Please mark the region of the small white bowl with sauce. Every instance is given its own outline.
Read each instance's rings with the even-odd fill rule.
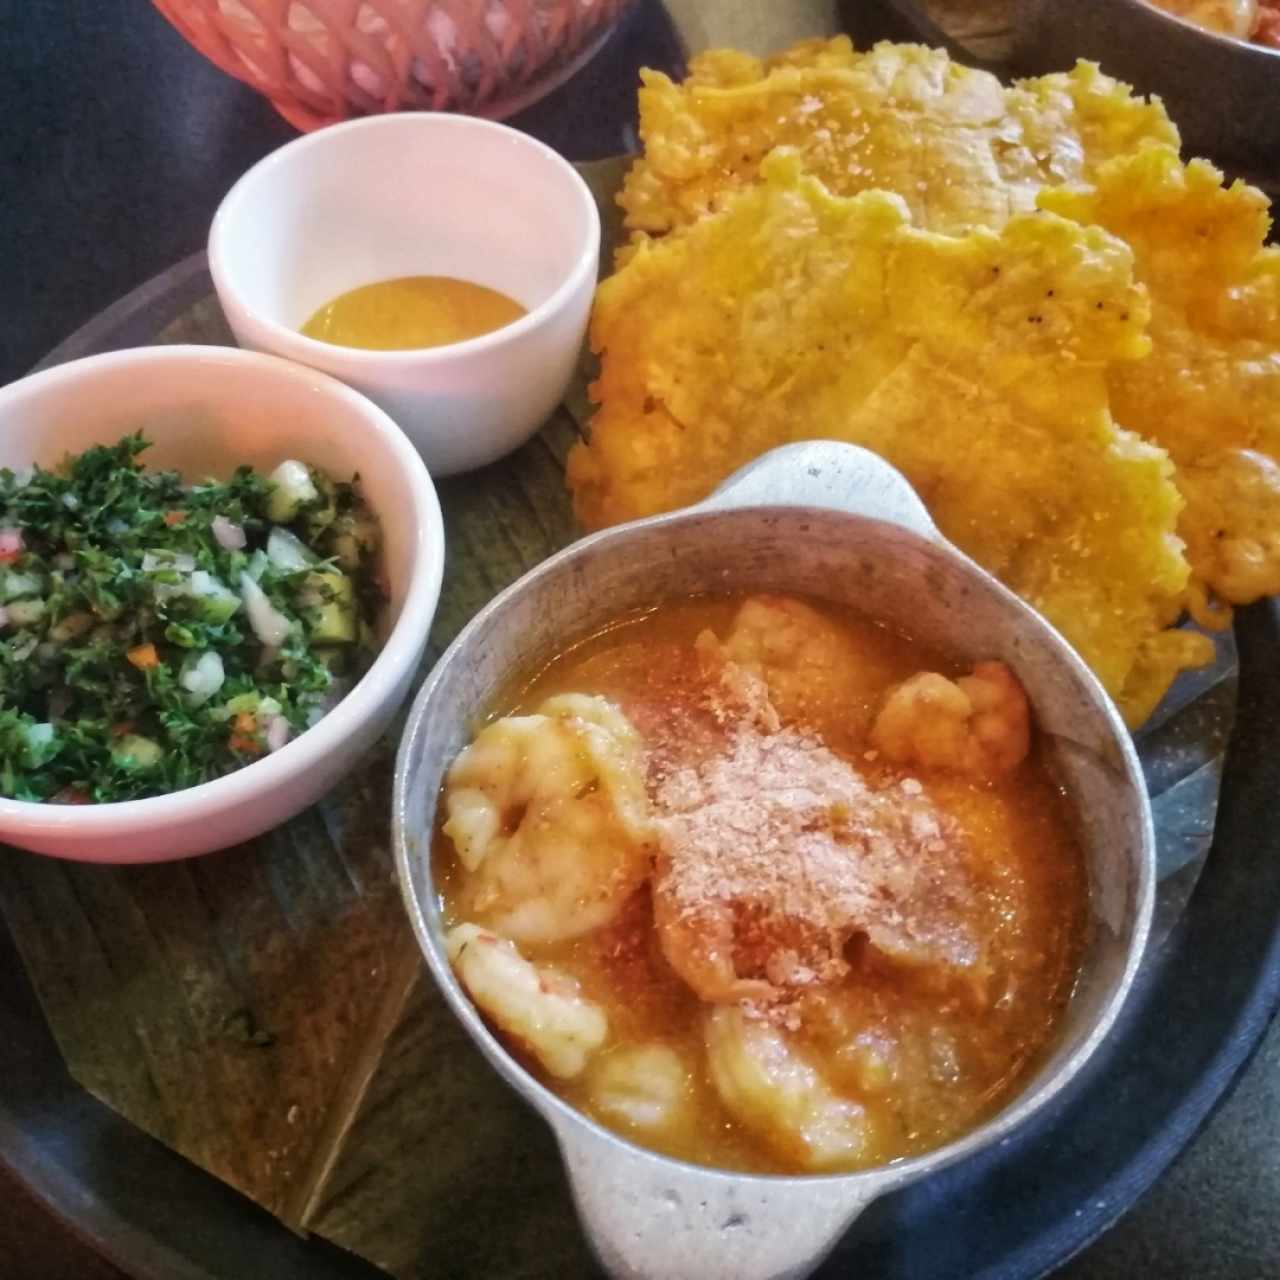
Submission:
[[[523,443],[544,423],[565,391],[579,356],[598,271],[600,224],[594,197],[576,170],[552,149],[516,130],[484,120],[436,113],[401,113],[365,118],[329,128],[294,141],[264,159],[237,182],[216,212],[209,238],[209,263],[217,295],[239,345],[269,352],[336,376],[378,403],[407,434],[435,476],[486,465]],[[363,349],[305,336],[300,330],[317,312],[351,290],[408,277],[447,277],[503,293],[525,313],[496,329],[444,345],[395,349]]]

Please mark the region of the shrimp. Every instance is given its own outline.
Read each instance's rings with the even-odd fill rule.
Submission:
[[[817,1070],[797,1054],[780,1030],[763,1021],[748,1018],[739,1007],[718,1006],[708,1014],[703,1028],[710,1076],[721,1101],[733,1117],[767,1143],[780,1156],[810,1170],[853,1165],[866,1158],[872,1134],[870,1120],[861,1104],[835,1094]]]
[[[535,715],[505,717],[485,727],[455,761],[448,774],[445,802],[449,820],[443,825],[470,877],[464,891],[467,913],[516,941],[553,941],[583,934],[610,921],[649,873],[650,827],[642,741],[622,713],[602,698],[567,693],[546,701]]]
[[[739,976],[735,915],[730,905],[715,903],[696,914],[685,909],[673,887],[672,857],[663,852],[658,859],[653,900],[654,922],[663,954],[670,966],[701,1000],[712,1003],[743,1001],[768,1001],[780,994],[770,979]]]
[[[1154,0],[1156,6],[1185,19],[1205,29],[1245,40],[1249,39],[1258,20],[1258,0]]]
[[[869,654],[860,654],[841,628],[806,603],[786,596],[759,595],[746,599],[738,611],[723,646],[726,657],[763,676],[770,697],[784,721],[811,724],[824,729],[844,727],[866,716],[876,693],[890,677]]]
[[[688,768],[674,770],[655,787],[657,848],[652,886],[655,929],[668,964],[704,1002],[784,1000],[797,991],[841,980],[848,968],[844,952],[851,935],[863,932],[879,951],[906,964],[972,969],[981,952],[965,916],[972,915],[974,892],[962,833],[911,779],[893,787],[872,788],[854,767],[804,732],[789,728],[770,734],[739,726],[721,753]]]
[[[469,922],[454,927],[446,937],[446,951],[459,977],[479,1009],[501,1029],[527,1049],[551,1075],[568,1080],[582,1073],[591,1055],[605,1042],[609,1028],[604,1010],[581,995],[574,980],[549,968],[537,968],[522,956],[513,942]]]
[[[1011,771],[1026,757],[1030,742],[1030,719],[1027,698],[1019,682],[1006,665],[997,661],[976,664],[972,674],[953,681],[933,672],[921,672],[891,689],[872,727],[871,744],[893,763],[949,770],[991,780]]]
[[[597,1111],[637,1129],[652,1131],[670,1129],[688,1110],[691,1102],[689,1070],[675,1050],[663,1044],[637,1044],[620,1048],[597,1060],[592,1069],[589,1080],[591,1102]]]

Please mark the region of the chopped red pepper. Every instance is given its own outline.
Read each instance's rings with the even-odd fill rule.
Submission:
[[[237,714],[233,723],[233,732],[229,740],[229,746],[231,750],[249,754],[261,754],[264,746],[257,735],[257,721],[255,715],[245,712]]]
[[[1280,49],[1280,7],[1269,6],[1264,3],[1260,8],[1255,28],[1252,35],[1252,40],[1260,45]]]
[[[85,805],[93,803],[91,796],[82,789],[74,785],[68,785],[49,798],[48,803],[67,805]]]
[[[155,645],[151,643],[144,643],[129,650],[126,655],[129,662],[140,670],[150,670],[159,666],[159,657]]]

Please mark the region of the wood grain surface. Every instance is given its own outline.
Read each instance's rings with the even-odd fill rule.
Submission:
[[[63,1224],[53,1219],[45,1209],[4,1166],[0,1164],[0,1275],[6,1280],[130,1280],[122,1272],[105,1260]]]
[[[402,908],[389,850],[391,767],[398,728],[321,804],[257,841],[204,858],[145,867],[88,866],[0,849],[0,904],[74,1079],[142,1129],[260,1203],[295,1230],[316,1232],[399,1275],[452,1273],[585,1274],[589,1267],[551,1139],[492,1073],[423,976],[421,956]],[[503,463],[438,485],[449,539],[448,567],[423,667],[429,666],[467,620],[500,589],[572,539],[576,532],[563,480],[563,462],[579,426],[565,407],[536,438]],[[157,336],[160,342],[231,342],[213,297],[204,299]],[[485,1229],[497,1212],[508,1216],[501,1234]],[[617,166],[597,171],[611,192]],[[568,404],[584,406],[582,378]]]

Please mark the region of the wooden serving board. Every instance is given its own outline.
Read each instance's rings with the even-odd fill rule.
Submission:
[[[139,1127],[256,1201],[296,1231],[321,1235],[397,1276],[577,1277],[595,1274],[577,1226],[551,1136],[490,1070],[435,993],[402,909],[389,850],[390,770],[396,732],[320,805],[251,844],[188,862],[135,868],[83,866],[0,848],[0,903],[70,1072],[79,1083]],[[562,476],[563,457],[587,419],[583,380],[540,435],[501,464],[439,484],[449,546],[445,582],[423,669],[492,595],[576,535]],[[1176,919],[1195,881],[1212,835],[1222,757],[1235,701],[1235,652],[1228,642],[1216,669],[1181,682],[1142,743],[1163,840],[1162,933]],[[139,341],[227,343],[232,341],[199,263],[178,274],[184,306],[177,318],[140,336],[138,317],[98,329],[101,349]],[[733,5],[679,6],[704,41],[767,49],[793,37],[758,19],[734,29]],[[612,198],[626,161],[581,166],[606,213],[606,239],[617,230]],[[833,4],[797,4],[805,35],[831,28]]]

